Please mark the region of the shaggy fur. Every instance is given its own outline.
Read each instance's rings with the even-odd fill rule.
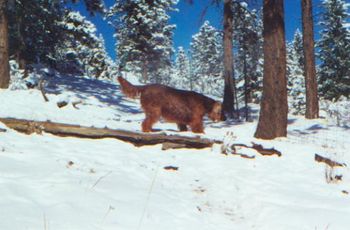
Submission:
[[[141,86],[137,86],[133,85],[122,77],[118,77],[118,80],[121,86],[122,91],[127,97],[134,98],[140,97],[141,105],[145,113],[146,117],[142,124],[142,132],[151,132],[153,124],[154,124],[162,117],[165,121],[177,124],[180,131],[187,131],[187,125],[191,128],[192,132],[199,133],[204,133],[203,124],[203,116],[207,114],[214,121],[218,121],[222,120],[221,110],[222,106],[220,102],[214,100],[201,94],[191,91],[180,90],[163,85],[157,84],[153,84]]]

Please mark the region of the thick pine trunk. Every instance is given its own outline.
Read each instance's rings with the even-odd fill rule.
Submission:
[[[233,64],[233,55],[232,51],[233,43],[232,45],[233,33],[233,14],[231,4],[231,0],[224,0],[224,18],[223,22],[224,32],[224,36],[223,40],[224,46],[224,83],[225,81],[224,87],[223,110],[228,116],[232,118],[234,114],[234,91]]]
[[[312,15],[312,0],[302,0],[302,15],[303,37],[303,44],[305,60],[304,64],[305,68],[305,74],[304,72],[305,77],[306,95],[306,112],[305,116],[309,119],[314,119],[319,117],[319,113],[318,96],[317,89],[316,70],[315,66],[314,45],[313,18]]]
[[[9,53],[8,34],[8,23],[6,10],[7,0],[0,0],[0,88],[8,88],[10,79],[9,66]]]
[[[273,139],[277,137],[282,137],[287,135],[287,119],[288,115],[287,94],[286,67],[286,51],[285,40],[284,17],[284,11],[283,0],[264,0],[263,11],[264,39],[264,65],[263,92],[259,120],[255,136],[256,138],[269,139]]]

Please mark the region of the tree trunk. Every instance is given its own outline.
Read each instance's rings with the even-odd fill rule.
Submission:
[[[142,77],[145,83],[148,82],[148,61],[146,60],[143,61],[142,70]]]
[[[284,16],[284,11],[283,0],[264,0],[263,11],[263,20],[264,30],[263,34],[264,38],[264,65],[263,92],[259,120],[255,136],[256,138],[269,139],[273,139],[277,137],[282,137],[287,135],[287,123],[288,115],[287,92],[286,67],[286,52],[285,39]]]
[[[225,82],[224,87],[223,110],[228,116],[232,118],[234,114],[234,91],[233,64],[233,55],[232,51],[233,43],[232,45],[233,33],[233,15],[231,3],[231,0],[224,0],[224,18],[223,22],[224,32],[223,38],[224,48],[224,80]]]
[[[317,89],[316,70],[315,66],[314,45],[313,19],[312,14],[312,0],[302,0],[302,15],[303,37],[303,47],[305,60],[304,63],[305,76],[306,96],[306,113],[305,115],[307,119],[314,119],[319,117],[319,110]]]
[[[247,64],[246,49],[244,49],[243,69],[244,83],[244,92],[245,110],[245,117],[246,121],[249,121],[249,109],[248,105],[250,92],[249,89],[251,87],[247,86],[251,83],[250,82],[247,75]]]
[[[8,31],[8,24],[6,8],[7,4],[7,0],[0,0],[0,88],[8,88],[10,79],[9,56]]]

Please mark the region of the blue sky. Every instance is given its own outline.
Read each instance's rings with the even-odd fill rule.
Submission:
[[[219,29],[222,29],[221,21],[222,23],[222,9],[213,6],[209,6],[203,19],[200,19],[204,9],[209,5],[211,0],[195,0],[193,5],[186,4],[184,0],[179,0],[177,7],[180,11],[171,13],[171,19],[170,23],[177,25],[174,36],[174,47],[182,46],[188,48],[193,34],[197,33],[204,20],[209,20],[212,25]],[[115,59],[115,40],[113,37],[114,29],[104,21],[102,20],[101,16],[92,17],[85,11],[85,7],[80,3],[73,6],[74,9],[78,10],[96,25],[98,32],[102,34],[105,40],[107,50],[111,57]],[[285,12],[285,17],[286,39],[291,40],[296,29],[299,28],[301,31],[301,19],[300,0],[284,0]],[[319,8],[322,0],[313,0],[315,19],[315,37],[318,38],[318,28],[317,23],[319,16]],[[114,2],[114,0],[105,0],[106,6],[111,6]],[[260,0],[256,0],[254,6],[255,7],[259,7]]]

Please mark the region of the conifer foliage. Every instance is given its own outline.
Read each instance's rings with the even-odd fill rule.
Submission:
[[[73,74],[77,74],[86,75],[93,78],[111,78],[114,72],[112,70],[114,64],[106,52],[103,37],[96,34],[96,28],[94,24],[89,21],[78,12],[67,11],[60,25],[62,27],[63,35],[63,40],[61,41],[56,49],[55,57],[57,61],[57,67],[61,72],[65,72]]]
[[[206,20],[199,30],[199,32],[192,37],[192,41],[190,46],[191,60],[191,66],[193,83],[193,87],[196,91],[207,94],[218,96],[222,96],[223,90],[223,84],[224,84],[222,76],[223,68],[223,54],[222,37],[218,30],[211,26],[209,22]]]
[[[192,77],[190,70],[190,62],[185,50],[183,47],[178,47],[178,49],[176,57],[174,69],[172,74],[171,85],[177,88],[179,88],[187,90],[193,90],[193,81],[191,75]]]
[[[9,1],[8,7],[9,23],[10,56],[14,55],[20,64],[20,68],[26,68],[26,65],[40,62],[46,64],[53,66],[53,61],[52,56],[54,52],[56,44],[60,41],[61,31],[57,23],[63,17],[62,6],[58,1],[37,0],[35,1],[18,0],[16,1]]]
[[[261,95],[262,81],[263,56],[262,22],[260,14],[255,10],[250,10],[247,4],[243,3],[233,5],[234,9],[234,35],[233,40],[236,52],[235,66],[235,70],[237,74],[237,83],[239,94],[244,95],[246,102],[259,101]]]
[[[306,99],[305,98],[305,89],[304,66],[304,61],[303,44],[302,35],[299,30],[296,30],[293,41],[287,45],[287,68],[288,90],[289,96],[288,98],[290,111],[294,114],[305,114]]]
[[[177,0],[117,0],[111,8],[109,12],[109,17],[111,17],[116,28],[116,32],[115,36],[117,40],[116,50],[119,60],[121,69],[141,74],[144,81],[168,84],[170,80],[171,60],[171,56],[173,53],[173,33],[175,25],[169,25],[169,11],[176,10],[172,7],[177,3]]]
[[[349,31],[344,26],[347,18],[349,18],[349,14],[347,12],[347,6],[344,0],[324,0],[322,5],[324,9],[324,11],[320,25],[322,26],[321,37],[320,41],[318,42],[319,52],[318,56],[321,61],[319,72],[319,82],[320,86],[319,89],[320,93],[325,99],[336,100],[342,96],[350,96],[350,36]]]

